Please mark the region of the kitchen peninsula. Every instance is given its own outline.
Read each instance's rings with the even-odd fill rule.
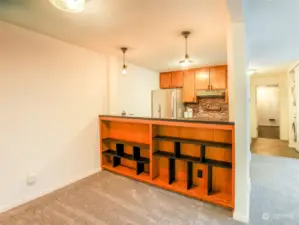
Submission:
[[[234,208],[234,185],[235,167],[234,122],[200,120],[172,119],[160,119],[154,118],[99,115],[101,165],[103,169],[168,190],[201,200],[232,209]]]

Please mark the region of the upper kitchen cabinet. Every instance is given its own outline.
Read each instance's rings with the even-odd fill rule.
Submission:
[[[172,78],[171,81],[171,86],[174,88],[182,88],[183,86],[183,80],[184,72],[182,71],[174,71],[176,72],[172,72],[171,77]]]
[[[161,89],[166,88],[171,88],[171,74],[170,72],[166,72],[164,73],[160,73],[160,87]]]
[[[193,70],[186,70],[188,71],[184,71],[184,76],[183,83],[184,81],[183,92],[183,102],[186,102],[193,103],[197,101],[195,90],[195,71]]]
[[[183,86],[183,71],[176,71],[174,72],[168,72],[160,73],[160,87],[161,89],[168,88],[182,88]]]
[[[196,90],[209,90],[210,88],[210,72],[209,68],[200,68],[195,70],[195,86]]]
[[[227,88],[227,66],[218,66],[214,67],[211,67],[210,70],[210,89],[213,90],[223,90]]]

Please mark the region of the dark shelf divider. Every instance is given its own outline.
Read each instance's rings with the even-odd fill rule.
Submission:
[[[176,158],[179,158],[181,153],[181,146],[180,142],[174,142],[174,154]]]
[[[117,155],[116,151],[112,150],[107,150],[103,152],[103,155],[107,155],[120,158],[123,158],[134,161],[144,164],[148,164],[149,163],[149,159],[148,158],[140,157],[140,158],[135,160],[134,158],[135,157],[129,154],[124,153],[124,155],[122,156]]]
[[[187,190],[189,190],[193,185],[193,163],[191,162],[187,162]]]
[[[102,141],[107,143],[108,142],[119,144],[125,144],[133,146],[137,146],[143,149],[149,149],[149,144],[141,143],[134,142],[122,140],[121,139],[109,138],[105,138],[103,139],[102,140]]]
[[[210,165],[208,165],[208,195],[212,194],[212,175],[213,167]]]
[[[202,163],[210,166],[213,166],[223,168],[231,169],[232,167],[232,163],[228,162],[221,161],[209,159],[207,159]]]
[[[171,159],[183,160],[189,162],[193,162],[199,164],[209,165],[217,167],[226,168],[230,169],[231,167],[232,169],[232,163],[228,162],[219,161],[206,158],[203,162],[201,159],[201,157],[196,157],[184,155],[181,154],[180,157],[174,157],[176,156],[172,153],[163,151],[161,151],[160,150],[153,153],[153,156],[160,157],[165,157]]]
[[[201,145],[200,150],[201,158],[200,156],[200,161],[201,163],[205,162],[206,156],[205,158],[206,152],[206,146],[205,145]]]
[[[133,156],[134,160],[140,160],[140,148],[135,146],[133,146]]]
[[[200,163],[200,157],[194,157],[186,155],[182,155],[181,153],[180,157],[177,157],[172,153],[164,151],[160,151],[160,150],[155,152],[154,151],[153,156],[162,157],[177,159],[179,160],[190,161],[197,163]]]
[[[167,183],[172,184],[175,180],[175,159],[171,158],[169,158],[169,173],[168,171],[169,178],[169,182]]]
[[[122,144],[118,144],[117,142],[116,146],[116,150],[117,156],[122,156],[120,157],[124,156],[124,145]]]
[[[116,167],[119,165],[120,165],[121,161],[121,160],[122,159],[116,156],[113,156],[113,162],[112,160],[113,165],[111,166]]]
[[[216,142],[208,141],[204,141],[193,139],[181,138],[165,136],[157,136],[153,138],[153,140],[164,141],[168,141],[184,143],[194,144],[201,145],[209,146],[213,147],[217,147],[221,148],[230,149],[232,148],[232,145],[227,143]]]
[[[139,162],[137,162],[137,166],[136,173],[138,175],[143,172],[144,172],[144,164]]]

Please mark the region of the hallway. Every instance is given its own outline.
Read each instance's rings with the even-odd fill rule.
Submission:
[[[253,153],[270,156],[274,156],[290,158],[294,158],[299,159],[299,152],[298,152],[294,149],[288,147],[288,142],[277,139],[258,138],[258,139],[253,140],[251,151]]]

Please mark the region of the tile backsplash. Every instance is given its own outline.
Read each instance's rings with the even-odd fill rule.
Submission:
[[[193,118],[215,120],[222,120],[227,121],[229,118],[228,104],[226,103],[224,98],[199,98],[197,103],[189,103],[184,106],[194,109],[193,110]]]

